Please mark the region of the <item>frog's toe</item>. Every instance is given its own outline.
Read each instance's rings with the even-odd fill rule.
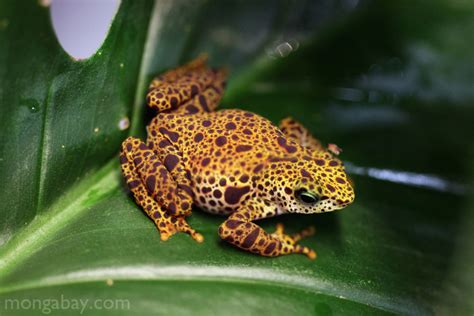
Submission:
[[[185,217],[179,217],[175,225],[176,225],[176,229],[181,232],[189,234],[196,242],[201,243],[205,240],[204,239],[203,235],[197,232],[186,222]]]
[[[317,254],[314,250],[310,249],[310,250],[307,254],[308,258],[312,260],[315,260],[317,258]]]
[[[202,243],[204,240],[204,239],[203,235],[199,233],[195,233],[194,235],[191,235],[193,239],[197,241],[198,243]]]
[[[278,235],[283,235],[284,233],[284,224],[282,223],[277,223],[275,228],[275,232],[274,233]]]
[[[291,235],[285,234],[284,229],[284,225],[281,223],[277,223],[275,231],[272,235],[277,237],[281,240],[283,240],[291,244],[294,244],[299,241],[307,237],[311,236],[315,234],[316,230],[314,226],[310,226],[299,232]]]
[[[166,241],[177,232],[177,230],[175,226],[170,222],[163,222],[159,223],[156,223],[160,233],[160,238],[162,241]]]
[[[164,233],[160,233],[160,237],[161,241],[166,241],[170,238],[171,234]]]
[[[314,250],[304,246],[296,245],[294,248],[293,254],[294,253],[300,253],[306,255],[309,259],[313,260],[317,258],[317,255],[315,251]]]
[[[316,230],[314,226],[310,226],[300,232],[296,233],[291,236],[294,241],[297,242],[300,240],[313,235],[315,234]]]

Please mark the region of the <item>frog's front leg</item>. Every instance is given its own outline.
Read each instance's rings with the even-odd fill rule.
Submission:
[[[252,221],[264,218],[269,216],[264,203],[258,200],[254,200],[246,203],[237,211],[232,214],[219,228],[219,234],[222,239],[244,250],[249,251],[264,256],[272,257],[296,253],[304,254],[311,259],[316,259],[316,252],[309,248],[297,244],[298,241],[307,236],[314,234],[314,228],[311,227],[298,234],[292,235],[283,234],[283,226],[279,224],[274,234],[270,234],[266,232]]]
[[[222,69],[220,70],[215,70],[206,66],[206,56],[201,56],[187,64],[176,69],[171,70],[155,78],[150,85],[147,97],[147,104],[159,112],[168,112],[172,111],[178,114],[190,114],[213,111],[218,106],[224,90],[226,71]]]
[[[297,121],[290,117],[287,117],[280,122],[279,126],[281,130],[285,135],[287,137],[303,146],[315,151],[323,151],[326,149],[322,145],[320,141],[313,136],[312,135],[307,128]]]
[[[185,220],[185,216],[191,213],[192,202],[192,198],[185,194],[181,194],[180,189],[167,168],[147,145],[138,139],[129,136],[123,143],[120,157],[122,172],[126,180],[128,186],[134,196],[136,201],[155,223],[160,232],[161,240],[167,240],[170,236],[179,231],[190,234],[197,242],[203,242],[203,236],[190,227]]]

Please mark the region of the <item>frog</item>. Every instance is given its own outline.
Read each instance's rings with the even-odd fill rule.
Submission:
[[[300,123],[291,117],[284,118],[278,126],[258,114],[238,109],[217,109],[223,95],[228,71],[224,68],[212,68],[207,65],[207,56],[203,55],[182,66],[170,70],[154,78],[149,86],[146,98],[147,105],[158,113],[148,125],[146,143],[132,135],[122,142],[120,160],[123,177],[135,201],[155,224],[163,242],[179,231],[189,235],[200,244],[205,238],[187,223],[187,219],[192,213],[193,206],[212,214],[227,216],[217,231],[221,239],[245,251],[266,257],[274,257],[292,254],[302,254],[311,259],[317,258],[314,250],[300,244],[299,241],[314,234],[315,228],[311,226],[295,234],[285,233],[283,224],[277,224],[274,233],[268,233],[255,222],[283,214],[309,214],[330,212],[344,208],[354,201],[355,195],[352,184],[334,146],[327,148]]]

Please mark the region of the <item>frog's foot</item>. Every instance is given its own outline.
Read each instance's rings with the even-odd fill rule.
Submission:
[[[184,216],[182,216],[177,218],[176,227],[176,229],[180,232],[186,233],[190,235],[193,239],[199,243],[203,243],[204,239],[203,235],[195,231],[186,221]]]
[[[315,251],[307,247],[301,246],[296,243],[304,238],[314,235],[315,231],[314,226],[310,226],[300,232],[292,235],[288,235],[284,233],[284,227],[282,223],[277,224],[275,232],[272,235],[280,240],[282,244],[282,248],[281,250],[282,254],[299,253],[307,255],[311,259],[315,259],[317,255]]]
[[[338,146],[335,144],[332,143],[328,144],[328,151],[329,151],[333,154],[337,156],[340,155],[343,150]]]
[[[200,112],[209,112],[215,110],[219,103],[223,93],[225,84],[226,73],[225,69],[215,70],[206,66],[206,56],[201,56],[185,65],[176,69],[171,70],[155,78],[150,85],[147,97],[147,105],[158,110],[158,112],[168,112],[172,111],[181,114],[192,114]]]
[[[280,122],[279,126],[281,130],[286,136],[288,138],[303,146],[315,151],[320,151],[325,150],[320,141],[313,136],[311,134],[308,129],[303,126],[303,125],[292,118],[291,117],[287,117]]]
[[[200,243],[204,240],[203,236],[190,227],[186,221],[184,216],[171,216],[157,204],[154,200],[149,200],[145,199],[144,205],[148,215],[152,218],[160,233],[160,237],[162,241],[166,241],[173,235],[179,232],[187,233],[195,240]]]
[[[168,216],[166,212],[164,212],[162,217],[155,219],[154,220],[157,227],[160,232],[160,236],[162,241],[166,241],[173,235],[178,232],[188,233],[194,240],[200,243],[204,241],[204,237],[199,233],[194,230],[186,221],[184,216],[180,216],[176,217]]]

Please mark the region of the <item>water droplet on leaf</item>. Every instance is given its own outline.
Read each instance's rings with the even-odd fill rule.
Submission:
[[[130,124],[129,118],[127,117],[123,117],[125,118],[122,118],[119,122],[118,126],[120,130],[123,130],[128,129],[128,128]]]
[[[36,100],[31,98],[27,98],[25,99],[21,99],[20,102],[21,105],[26,107],[32,113],[37,113],[40,109],[40,103]]]

